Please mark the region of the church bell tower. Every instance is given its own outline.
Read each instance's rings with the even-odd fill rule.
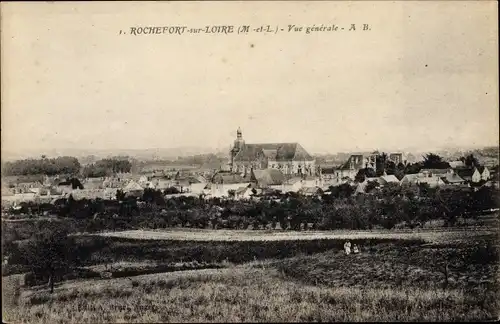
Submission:
[[[240,128],[241,127],[238,127],[237,132],[237,137],[232,148],[230,152],[231,158],[231,171],[235,172],[234,158],[240,151],[243,147],[245,144],[245,143],[242,136],[242,132]]]

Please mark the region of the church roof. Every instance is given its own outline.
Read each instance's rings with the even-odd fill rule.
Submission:
[[[278,161],[309,161],[313,160],[312,156],[298,143],[265,143],[263,144],[245,144],[235,157],[234,161],[252,161],[260,157],[264,156],[270,159]]]

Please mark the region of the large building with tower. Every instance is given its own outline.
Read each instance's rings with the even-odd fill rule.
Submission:
[[[248,144],[243,140],[242,131],[238,127],[237,136],[230,151],[230,168],[233,173],[249,174],[251,169],[257,170],[271,168],[280,170],[283,174],[290,175],[314,175],[316,171],[315,159],[298,143],[276,143]]]

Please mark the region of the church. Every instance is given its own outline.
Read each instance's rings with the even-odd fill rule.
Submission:
[[[245,175],[250,174],[251,169],[257,170],[271,168],[280,170],[283,174],[290,175],[314,175],[316,172],[315,159],[298,143],[276,143],[248,144],[243,140],[242,131],[238,128],[237,133],[237,137],[230,151],[230,164],[231,172]]]

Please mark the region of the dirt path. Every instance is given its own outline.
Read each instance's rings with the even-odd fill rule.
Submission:
[[[199,230],[195,231],[189,230],[135,230],[116,232],[107,232],[90,235],[97,235],[109,237],[114,237],[149,240],[168,240],[191,241],[271,241],[294,240],[338,239],[367,239],[371,238],[376,239],[402,239],[407,240],[422,239],[429,242],[438,242],[447,241],[462,237],[465,235],[486,234],[495,232],[484,229],[477,229],[469,228],[467,229],[444,230],[398,231],[307,231],[303,232],[283,231],[261,231],[227,230]]]

